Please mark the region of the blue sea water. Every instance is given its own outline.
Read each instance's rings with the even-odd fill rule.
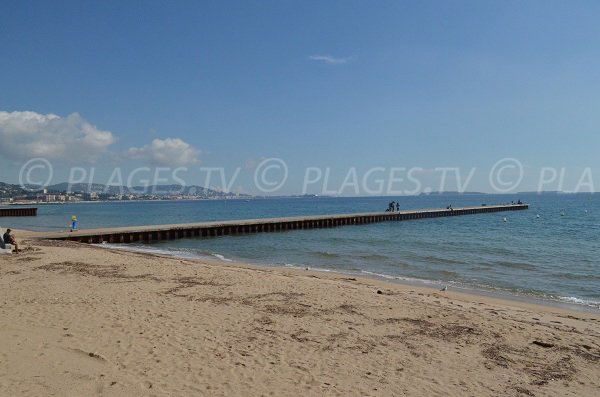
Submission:
[[[595,306],[600,305],[600,195],[582,194],[522,194],[518,196],[499,195],[437,195],[408,197],[314,198],[148,202],[84,203],[40,206],[38,218],[1,218],[1,226],[37,230],[66,230],[72,214],[79,216],[80,228],[181,223],[215,220],[379,211],[386,208],[390,200],[400,201],[401,209],[428,208],[504,203],[520,199],[530,204],[530,210],[397,222],[391,222],[326,229],[302,230],[275,233],[188,239],[132,245],[127,248],[186,257],[215,257],[267,265],[304,267],[355,274],[377,275],[388,278],[425,280],[463,287],[514,294]]]

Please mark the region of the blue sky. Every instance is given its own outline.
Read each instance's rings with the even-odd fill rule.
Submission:
[[[198,167],[225,167],[230,176],[241,166],[241,179],[233,184],[241,190],[252,192],[251,169],[264,158],[279,157],[287,163],[290,182],[278,193],[300,193],[306,167],[329,167],[338,186],[353,166],[360,176],[373,167],[421,167],[427,171],[440,167],[460,167],[464,176],[473,168],[479,169],[468,189],[489,191],[486,173],[496,161],[508,157],[518,159],[526,169],[526,182],[516,190],[534,190],[541,167],[565,167],[568,181],[573,186],[587,166],[600,177],[598,146],[600,142],[600,2],[519,1],[317,2],[266,1],[246,2],[35,2],[7,1],[0,16],[0,112],[6,112],[0,130],[4,151],[0,147],[1,180],[17,182],[20,166],[29,159],[27,143],[16,138],[24,112],[67,118],[74,113],[80,114],[77,121],[54,124],[48,133],[46,118],[27,131],[27,138],[46,146],[56,133],[67,148],[40,149],[55,166],[55,181],[66,180],[70,166],[96,167],[97,182],[105,182],[116,165],[130,170],[137,166],[187,166],[186,183],[203,183]],[[170,154],[179,159],[170,165],[159,153],[167,139],[178,139]],[[87,138],[85,125],[111,134],[80,145]]]

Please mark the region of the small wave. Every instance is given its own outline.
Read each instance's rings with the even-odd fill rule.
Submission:
[[[499,256],[510,257],[517,255],[519,252],[509,248],[505,247],[491,246],[485,245],[481,245],[478,249],[483,253]]]
[[[290,268],[306,270],[322,272],[336,272],[335,270],[324,268],[315,267],[311,267],[306,265],[300,265],[296,264],[284,263],[283,266],[286,267]]]
[[[593,307],[597,307],[600,308],[600,301],[588,300],[575,297],[559,297],[559,300],[564,302],[571,303],[579,304]]]
[[[318,256],[329,258],[336,258],[340,256],[339,254],[334,253],[326,251],[314,251],[313,253]]]
[[[498,266],[502,267],[518,269],[525,270],[536,270],[536,266],[529,263],[521,262],[498,261],[497,261],[491,263],[491,266]]]
[[[233,262],[233,260],[227,258],[220,254],[216,253],[211,253],[211,255],[223,261],[229,262]]]
[[[437,283],[436,281],[409,277],[399,276],[394,276],[387,274],[380,273],[367,271],[368,270],[360,270],[359,273],[380,278],[392,280],[396,280],[409,281],[413,282],[416,281],[421,282],[426,284],[433,283]]]
[[[453,264],[460,265],[465,264],[465,262],[458,260],[447,258],[442,258],[435,256],[429,255],[425,255],[427,256],[422,256],[419,258],[429,263],[442,264]]]
[[[232,260],[224,257],[224,256],[217,253],[203,253],[195,250],[181,249],[162,249],[149,246],[125,245],[104,243],[98,245],[104,248],[114,249],[118,250],[141,253],[161,255],[186,259],[203,259],[210,257],[214,257],[220,260],[228,262],[232,262]]]
[[[115,244],[103,243],[97,245],[101,247],[105,248],[131,252],[144,253],[163,255],[174,256],[178,256],[173,251],[154,248],[145,247],[132,245],[127,245]]]
[[[433,270],[432,273],[433,273],[440,276],[445,280],[443,281],[451,281],[459,278],[459,274],[455,272],[447,270]]]
[[[365,260],[386,260],[390,258],[386,256],[381,254],[364,254],[362,255],[356,255],[357,258]]]
[[[331,269],[321,268],[317,268],[319,267],[314,268],[308,267],[309,270],[323,272],[335,272],[335,271]]]
[[[360,272],[367,275],[374,276],[386,279],[394,279],[392,280],[400,279],[399,277],[373,272],[368,271],[364,270],[361,270]]]
[[[588,281],[593,280],[600,280],[600,276],[592,274],[588,274],[568,273],[554,273],[550,276],[555,277],[560,279],[573,280],[584,280]]]

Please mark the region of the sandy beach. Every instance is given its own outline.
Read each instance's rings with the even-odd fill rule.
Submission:
[[[89,396],[96,395],[119,396],[299,396],[600,396],[600,316],[595,313],[566,310],[455,292],[388,283],[338,274],[179,259],[111,250],[65,242],[25,241],[23,254],[0,257],[0,396]]]

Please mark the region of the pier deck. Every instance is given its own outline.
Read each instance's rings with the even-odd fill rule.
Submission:
[[[82,230],[71,232],[56,232],[38,233],[35,237],[40,239],[66,240],[87,243],[122,243],[145,242],[186,238],[270,232],[278,232],[303,229],[328,228],[349,225],[357,225],[380,222],[413,220],[420,219],[520,210],[528,209],[528,204],[510,204],[506,205],[494,205],[474,207],[465,207],[450,209],[430,209],[410,210],[394,212],[384,212],[306,216],[223,221],[181,224],[107,228]]]

